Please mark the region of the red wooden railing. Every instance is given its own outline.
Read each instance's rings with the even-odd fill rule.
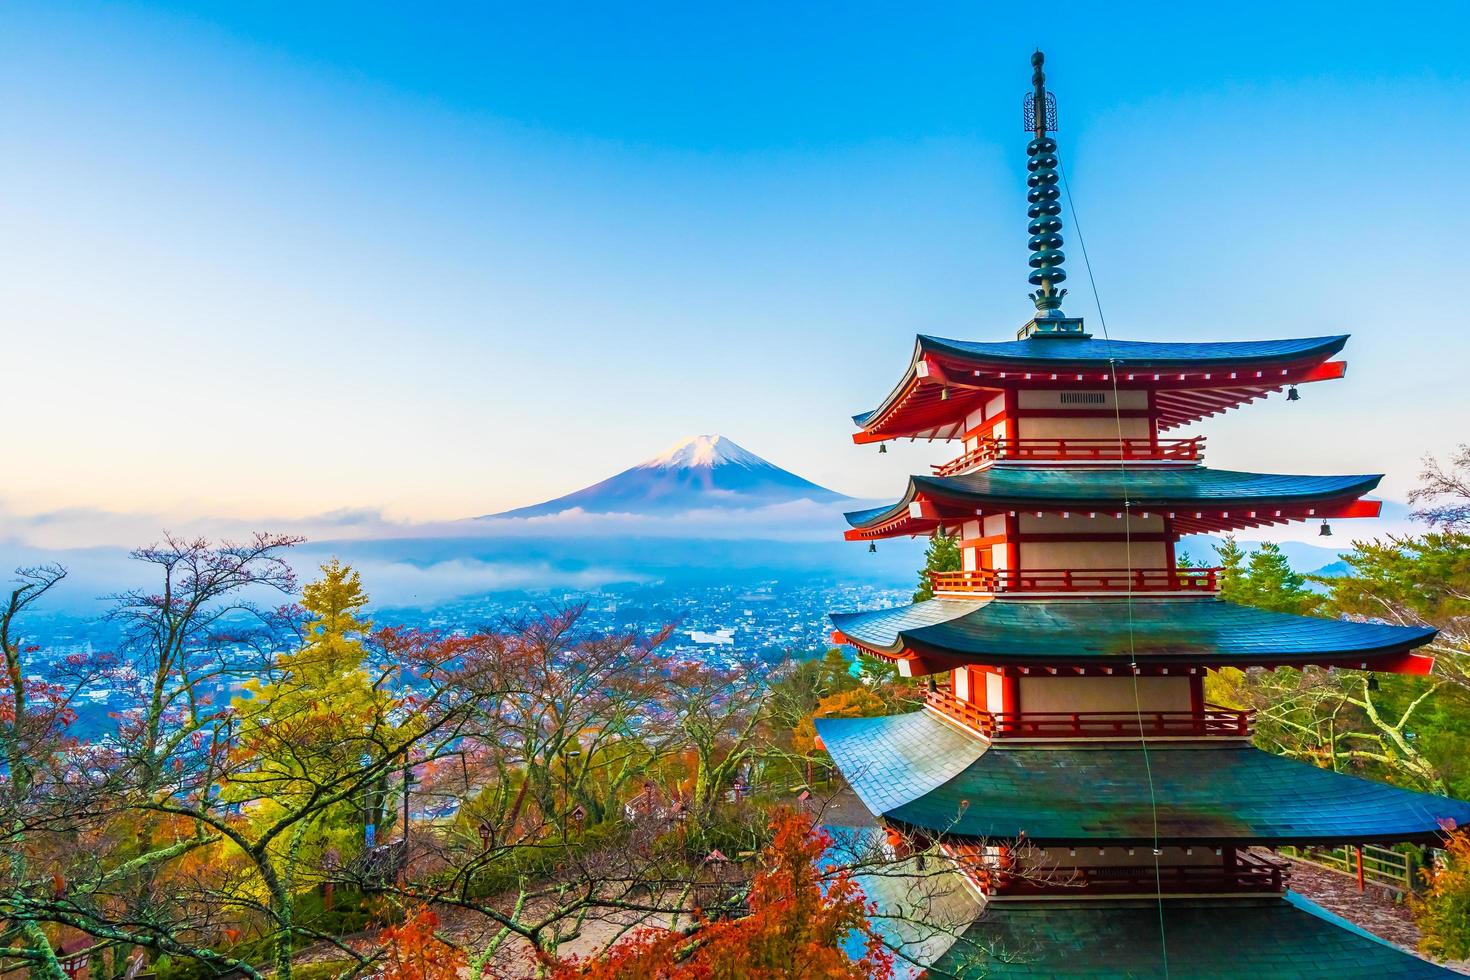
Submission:
[[[1010,871],[972,863],[971,852],[957,848],[952,855],[964,872],[987,894],[1026,896],[1073,893],[1120,895],[1132,894],[1266,893],[1278,893],[1284,890],[1290,875],[1289,866],[1244,852],[1211,865],[1165,865],[1156,870],[1153,864],[1098,867],[1049,867],[1024,871]]]
[[[1188,439],[1161,440],[1145,438],[1123,438],[984,439],[975,448],[948,463],[932,466],[936,475],[950,476],[983,464],[1005,459],[1020,459],[1042,461],[1072,461],[1125,460],[1191,462],[1201,460],[1203,453],[1204,437],[1199,436]]]
[[[950,689],[940,688],[926,694],[926,704],[989,738],[1029,738],[1052,739],[1081,738],[1124,738],[1142,735],[1150,737],[1248,737],[1253,733],[1254,710],[1236,710],[1206,703],[1202,712],[1184,711],[1103,712],[991,712],[955,697]]]
[[[1188,592],[1214,593],[1218,591],[1220,568],[1175,568],[1020,569],[987,569],[930,573],[932,589],[936,592],[976,592],[980,593],[1017,592],[1087,593],[1102,592]]]

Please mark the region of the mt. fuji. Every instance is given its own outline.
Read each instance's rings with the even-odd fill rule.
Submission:
[[[542,503],[492,515],[488,518],[525,518],[551,515],[574,509],[595,514],[632,514],[665,516],[693,510],[753,508],[805,500],[820,503],[836,503],[850,498],[815,484],[766,461],[717,433],[687,438],[658,455],[594,485]]]

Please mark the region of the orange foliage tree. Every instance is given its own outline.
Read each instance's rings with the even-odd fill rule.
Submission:
[[[806,756],[816,750],[814,718],[845,718],[868,717],[886,714],[889,709],[883,698],[869,688],[860,687],[851,690],[839,692],[821,699],[812,715],[802,720],[793,733],[793,750]]]
[[[1437,867],[1422,871],[1428,888],[1423,896],[1411,901],[1414,917],[1421,931],[1420,949],[1425,953],[1438,958],[1459,959],[1470,957],[1470,836],[1463,828],[1450,832],[1444,844],[1445,858]]]
[[[852,875],[840,869],[824,870],[819,862],[832,840],[804,814],[782,809],[773,819],[773,839],[761,855],[762,868],[752,880],[745,916],[718,921],[702,919],[690,933],[645,928],[597,960],[568,959],[555,964],[551,976],[558,979],[618,980],[683,978],[702,980],[771,980],[793,976],[817,978],[892,978],[894,958],[868,923],[871,909]],[[844,942],[855,936],[863,941],[864,955],[855,961],[843,950]]]
[[[459,980],[462,970],[467,968],[467,959],[463,951],[446,943],[435,934],[439,921],[431,909],[420,906],[409,914],[403,923],[383,929],[380,934],[385,960],[379,976],[384,980]]]

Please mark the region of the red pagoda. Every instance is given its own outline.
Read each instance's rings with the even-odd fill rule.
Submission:
[[[1182,535],[1378,515],[1377,475],[1286,475],[1216,470],[1204,464],[1204,437],[1181,429],[1225,410],[1312,382],[1343,378],[1345,336],[1234,342],[1136,342],[1095,336],[1061,310],[1065,279],[1055,114],[1038,51],[1026,104],[1031,267],[1035,314],[1013,341],[973,342],[919,336],[903,378],[875,410],[856,417],[858,444],[910,437],[958,442],[957,457],[911,478],[896,504],[847,515],[856,542],[942,532],[959,536],[963,570],[932,575],[933,598],[903,607],[833,616],[836,640],[895,663],[904,676],[928,678],[927,704],[919,712],[878,718],[817,720],[820,738],[854,791],[895,837],[933,845],[950,857],[982,911],[933,965],[938,976],[1422,976],[1448,973],[1333,918],[1289,891],[1287,866],[1269,853],[1275,847],[1436,841],[1447,824],[1470,821],[1469,805],[1295,762],[1251,747],[1252,715],[1205,702],[1203,681],[1210,670],[1312,666],[1423,674],[1433,662],[1419,651],[1434,630],[1272,613],[1220,600],[1218,568],[1180,568],[1175,548]]]

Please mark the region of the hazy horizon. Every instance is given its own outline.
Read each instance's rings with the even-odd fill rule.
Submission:
[[[851,444],[849,415],[876,405],[903,371],[915,333],[1006,340],[1027,317],[1021,98],[1039,42],[1060,104],[1060,148],[1081,215],[1067,214],[1074,289],[1067,306],[1102,333],[1074,234],[1080,217],[1113,338],[1230,339],[1351,333],[1348,376],[1190,428],[1209,437],[1210,465],[1248,471],[1386,473],[1379,496],[1404,500],[1424,454],[1449,452],[1470,407],[1461,371],[1470,343],[1458,300],[1439,301],[1439,257],[1466,251],[1470,209],[1470,76],[1454,45],[1426,45],[1422,25],[1464,35],[1470,11],[1453,3],[1404,14],[1374,8],[1244,5],[1202,13],[1059,6],[1038,38],[1032,11],[936,6],[901,14],[874,7],[796,11],[759,5],[712,12],[674,6],[491,12],[468,6],[409,12],[351,5],[214,7],[21,3],[4,13],[1,114],[12,148],[0,162],[8,349],[9,476],[0,494],[0,538],[127,529],[270,523],[271,527],[422,526],[522,506],[594,483],[692,432],[724,432],[778,466],[855,498],[887,500],[951,449],[901,442],[888,456]]]

